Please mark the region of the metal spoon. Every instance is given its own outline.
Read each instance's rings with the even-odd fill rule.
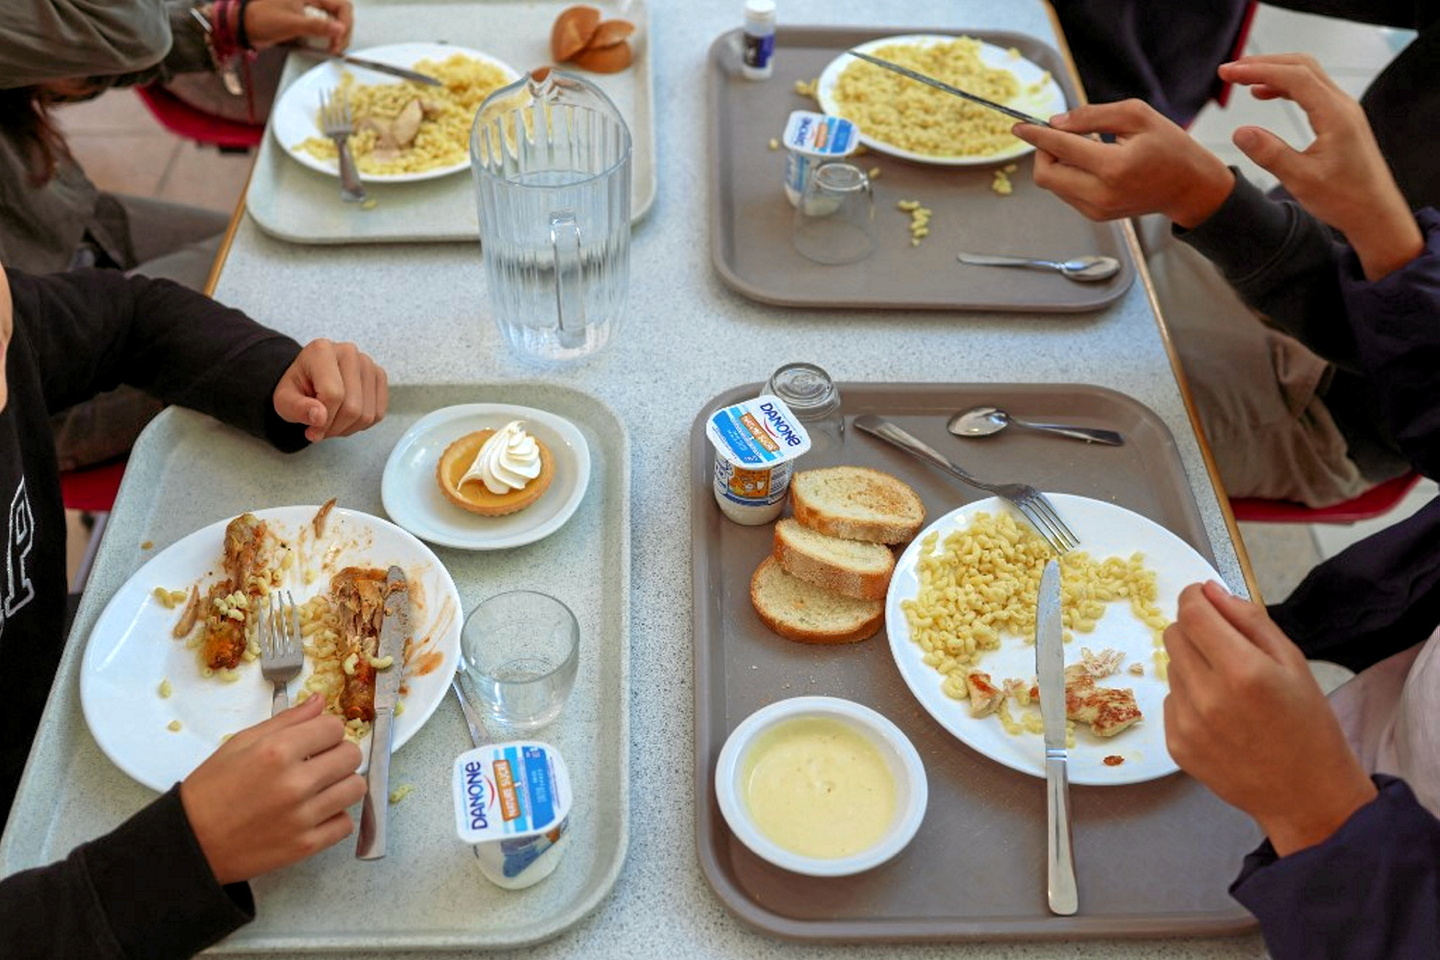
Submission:
[[[995,407],[981,406],[955,414],[947,423],[948,432],[960,437],[972,438],[988,436],[998,433],[1010,424],[1042,432],[1050,432],[1076,439],[1108,445],[1122,445],[1124,441],[1121,434],[1110,430],[1026,421],[1012,416],[1006,412]]]
[[[990,255],[983,255],[960,252],[956,257],[960,262],[973,265],[1026,267],[1038,269],[1051,269],[1059,272],[1070,279],[1083,282],[1096,282],[1108,279],[1120,271],[1121,265],[1117,258],[1096,255],[1082,256],[1061,261]]]

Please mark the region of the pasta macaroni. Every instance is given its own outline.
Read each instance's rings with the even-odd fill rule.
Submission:
[[[1005,116],[864,61],[856,60],[841,72],[831,93],[839,116],[852,120],[867,136],[918,154],[939,157],[984,157],[1010,149],[1020,142],[1009,132],[1015,121]],[[890,44],[871,51],[875,56],[907,67],[995,102],[1008,103],[1021,93],[1020,82],[1010,70],[986,66],[980,58],[981,42],[967,36],[928,45]]]
[[[922,540],[916,571],[919,588],[917,597],[900,602],[913,641],[923,649],[923,661],[943,675],[942,691],[957,700],[968,696],[965,677],[984,651],[998,649],[1002,633],[1034,640],[1036,599],[1044,564],[1052,555],[1049,546],[1031,529],[1007,514],[976,513],[968,527],[952,532],[941,542],[934,531]],[[1151,629],[1155,646],[1161,646],[1161,634],[1169,622],[1157,607],[1156,574],[1145,567],[1142,554],[1098,560],[1083,552],[1071,552],[1060,558],[1062,573],[1062,618],[1067,642],[1075,632],[1091,633],[1111,601],[1126,600],[1135,617]]]
[[[499,67],[456,53],[444,61],[420,60],[413,68],[443,81],[438,88],[408,82],[368,85],[355,83],[354,75],[346,71],[336,89],[350,104],[356,130],[348,142],[360,173],[375,175],[410,174],[467,163],[471,125],[480,104],[490,93],[509,82],[509,78]],[[424,114],[412,142],[398,151],[381,150],[381,134],[367,117],[392,124],[406,107],[418,99]],[[338,152],[332,140],[316,135],[295,146],[320,160],[335,160]],[[318,110],[315,128],[319,131]]]

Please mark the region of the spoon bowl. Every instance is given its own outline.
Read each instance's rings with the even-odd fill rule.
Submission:
[[[1117,432],[1106,429],[1034,422],[1019,419],[1000,409],[992,406],[979,406],[954,414],[947,423],[947,430],[953,435],[964,438],[976,438],[994,435],[1011,425],[1040,432],[1050,433],[1094,443],[1116,446],[1123,444],[1123,437]]]

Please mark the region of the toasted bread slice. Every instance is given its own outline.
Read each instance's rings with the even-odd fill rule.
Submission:
[[[774,555],[784,570],[791,575],[849,597],[864,600],[883,600],[895,565],[894,553],[883,544],[832,537],[809,528],[788,517],[776,523],[774,535]]]
[[[878,601],[849,598],[787,574],[772,555],[761,562],[751,581],[751,601],[756,611],[769,628],[784,638],[809,644],[840,644],[858,642],[869,638],[879,631],[884,621],[884,603]]]
[[[568,7],[559,14],[552,27],[551,42],[552,55],[557,62],[568,61],[584,50],[593,38],[600,25],[602,14],[598,8],[586,5]]]
[[[925,513],[921,500],[911,487],[896,477],[878,470],[853,465],[797,472],[791,480],[791,498],[795,519],[806,526],[825,534],[847,539],[889,544],[901,543],[912,539],[923,525]]]

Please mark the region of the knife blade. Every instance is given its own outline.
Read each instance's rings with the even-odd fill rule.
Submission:
[[[1046,127],[1051,126],[1048,122],[1003,104],[997,103],[895,63],[851,49],[846,52],[850,55],[946,92],[999,112],[1019,121]]]
[[[400,67],[343,53],[334,54],[321,50],[298,48],[309,54],[327,59],[338,60],[354,66],[390,75],[414,82],[432,86],[441,86],[443,81],[429,75],[410,69]]]
[[[410,598],[406,576],[398,566],[390,566],[386,577],[385,612],[376,654],[381,661],[390,658],[389,666],[375,671],[374,706],[366,793],[362,809],[356,852],[357,858],[367,860],[383,858],[386,854],[388,807],[388,775],[391,752],[394,715],[403,674],[404,642],[410,631]]]
[[[1066,719],[1061,580],[1058,562],[1052,559],[1047,562],[1041,577],[1037,602],[1035,655],[1044,736],[1047,795],[1047,893],[1050,910],[1059,915],[1073,915],[1079,906],[1073,859],[1073,846],[1069,806]]]

